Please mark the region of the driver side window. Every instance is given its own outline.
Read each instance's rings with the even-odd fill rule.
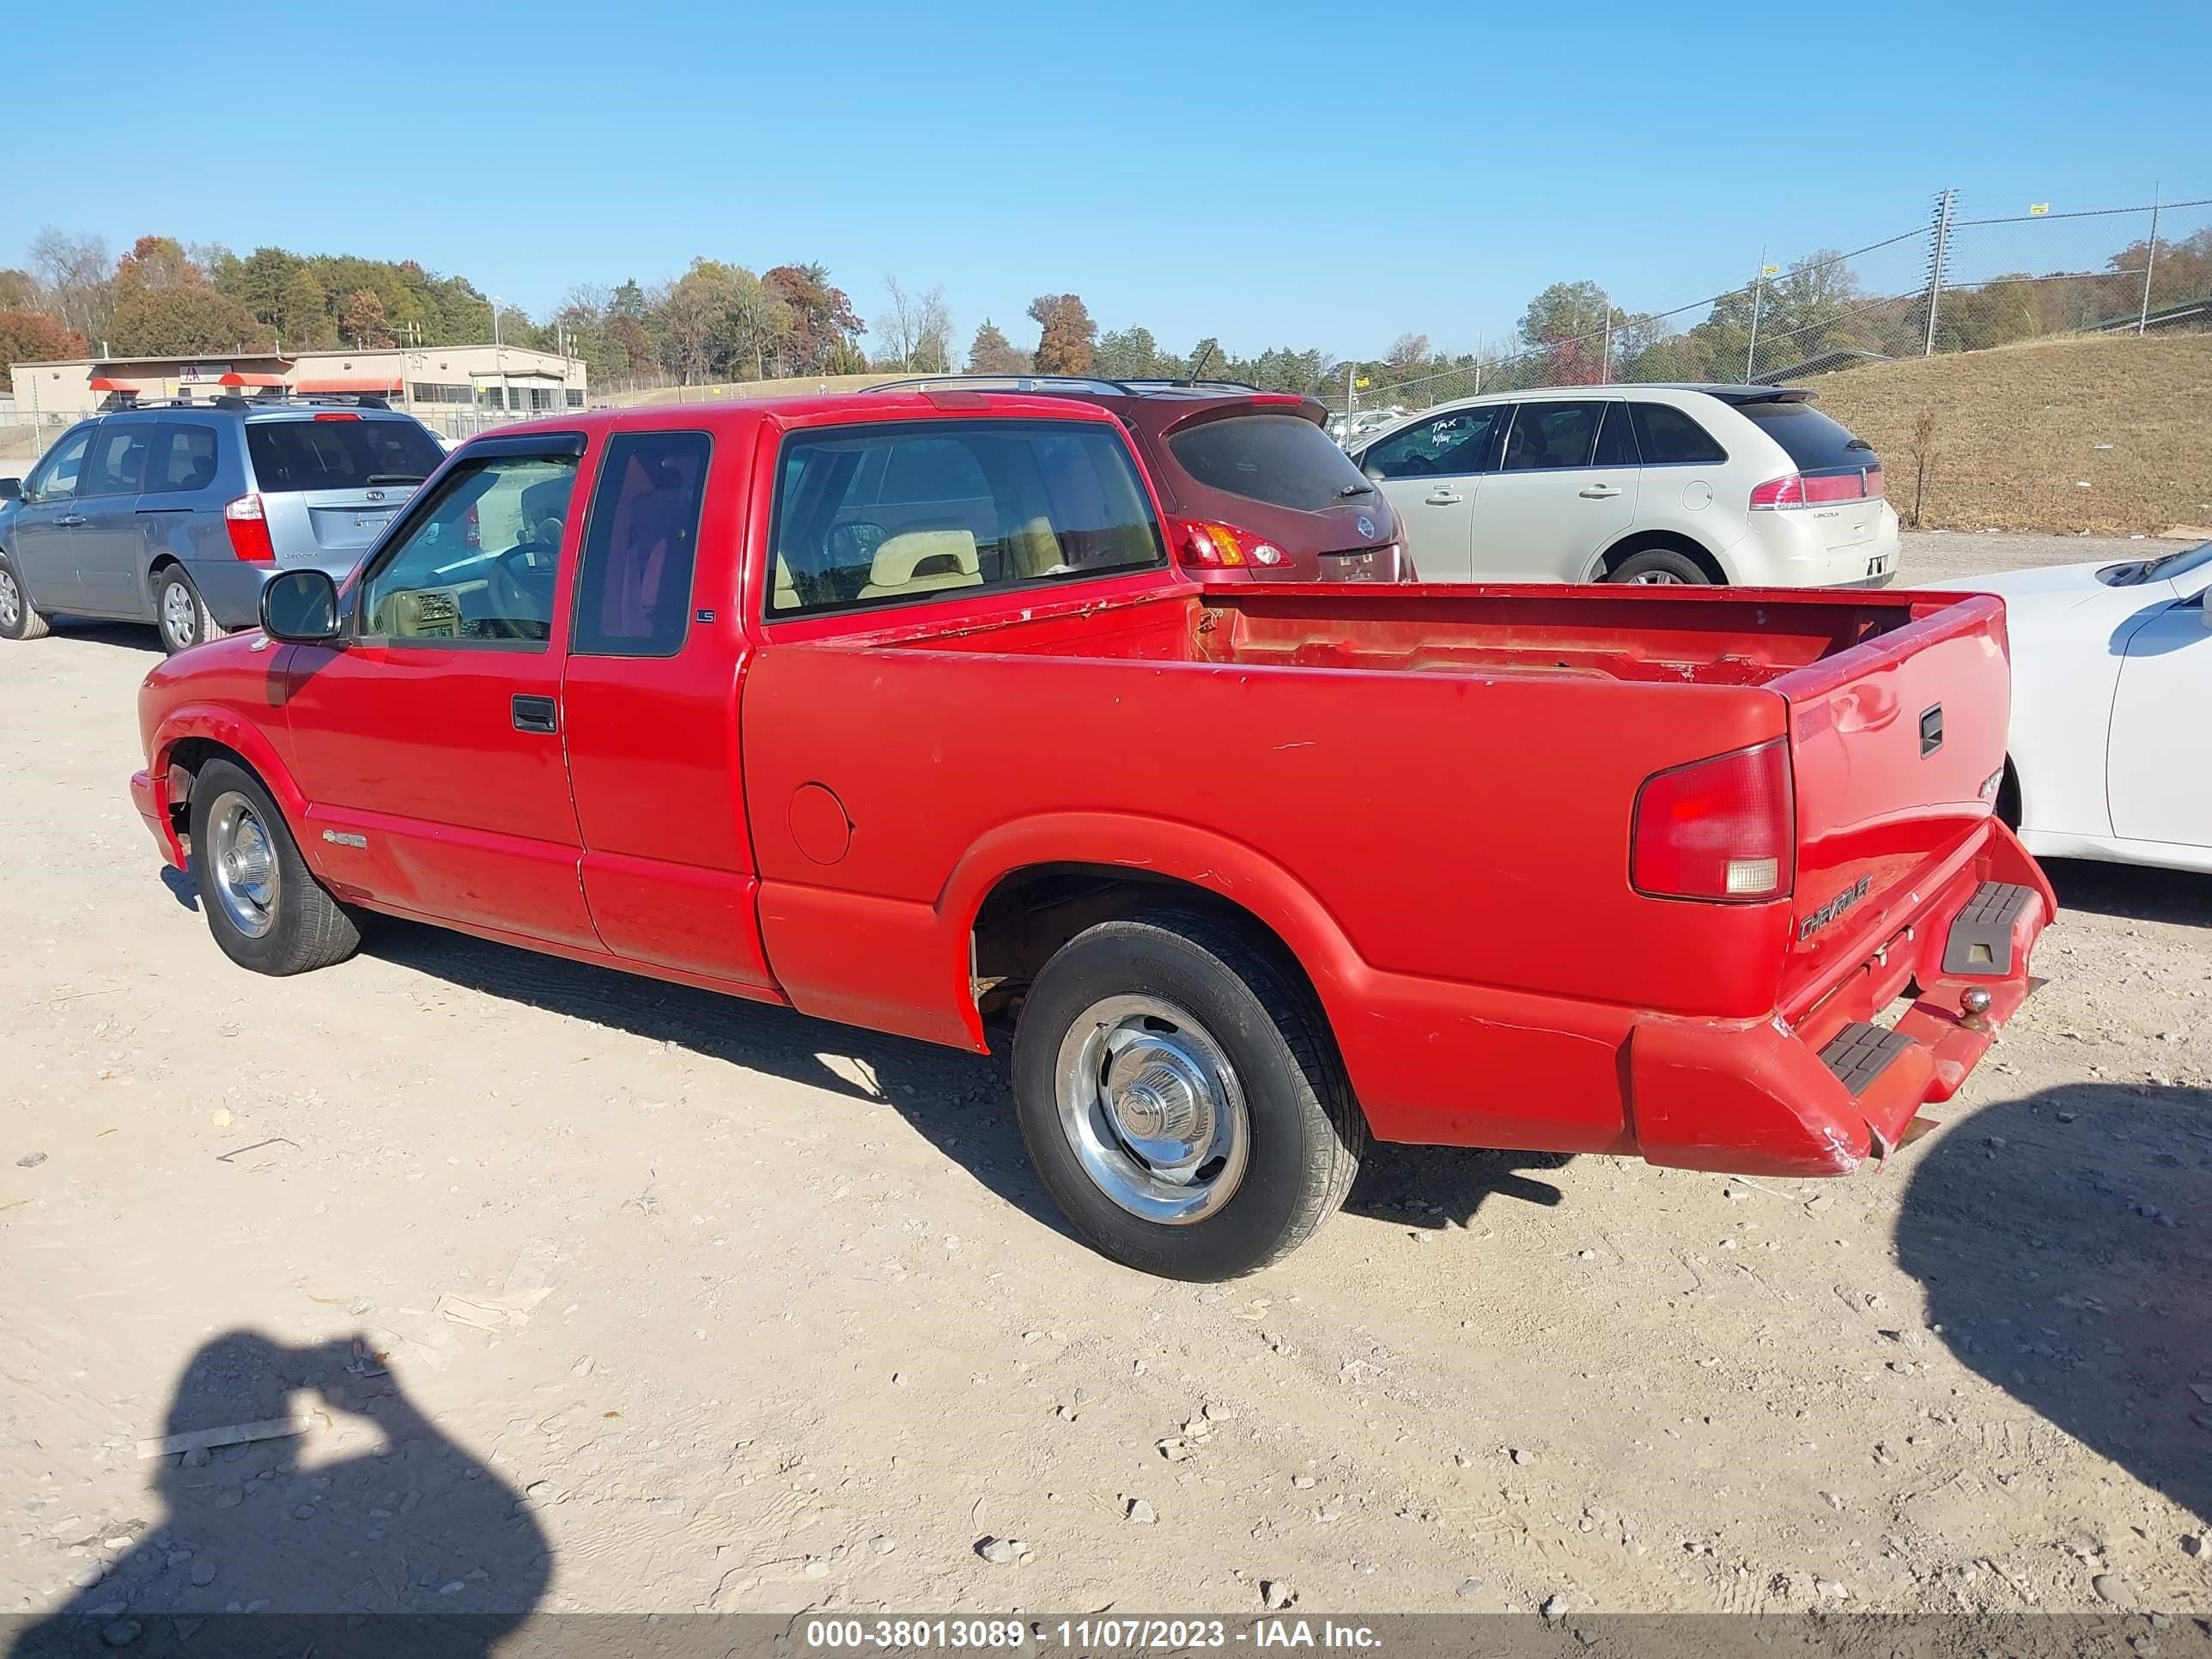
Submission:
[[[69,499],[76,495],[86,453],[98,428],[88,427],[63,440],[51,453],[29,482],[25,494],[41,504]]]
[[[1411,426],[1373,445],[1364,453],[1362,467],[1369,477],[1386,480],[1436,476],[1461,476],[1490,471],[1496,434],[1510,405],[1489,405],[1449,411]]]
[[[446,476],[426,512],[412,516],[403,541],[367,578],[361,599],[359,632],[363,639],[404,644],[411,641],[520,643],[542,647],[550,636],[562,538],[579,462],[571,455],[496,454],[457,466]]]

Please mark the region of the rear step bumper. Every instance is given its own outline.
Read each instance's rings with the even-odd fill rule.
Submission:
[[[1923,1104],[1952,1097],[2038,983],[2027,972],[2033,945],[2056,910],[2048,882],[2011,833],[1995,822],[1979,854],[1913,915],[1883,951],[1892,954],[1906,940],[1919,994],[1889,1030],[1838,997],[1795,1027],[1778,1016],[1759,1023],[1723,1024],[1650,1016],[1638,1020],[1629,1042],[1628,1066],[1635,1143],[1653,1164],[1732,1173],[1806,1176],[1844,1173],[1899,1145]]]

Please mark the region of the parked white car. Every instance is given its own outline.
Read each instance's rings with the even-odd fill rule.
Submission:
[[[2033,853],[2212,872],[2212,731],[2204,716],[2212,707],[2212,613],[2207,613],[2207,589],[2212,586],[2212,542],[2147,561],[2043,568],[1954,584],[1998,594],[2006,600],[2014,672],[2008,764],[1997,809]]]
[[[1423,581],[1728,583],[1782,586],[1886,586],[1898,574],[1899,520],[1884,498],[1881,463],[1870,447],[1816,409],[1802,389],[1743,386],[1605,386],[1529,390],[1462,399],[1407,419],[1351,447],[1354,460],[1398,511],[1407,530],[1409,555]]]

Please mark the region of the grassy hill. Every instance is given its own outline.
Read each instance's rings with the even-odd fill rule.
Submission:
[[[1918,429],[1925,418],[1927,462],[1920,521],[1928,527],[2155,535],[2178,526],[2212,526],[2212,334],[2077,337],[1864,366],[1807,380],[1821,407],[1875,447],[1884,462],[1888,499],[1910,521]]]

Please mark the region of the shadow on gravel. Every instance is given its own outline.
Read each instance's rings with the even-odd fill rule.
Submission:
[[[165,863],[158,866],[160,881],[183,908],[198,914],[201,907],[196,883],[191,875]]]
[[[896,1109],[921,1134],[1003,1200],[1065,1237],[1074,1237],[1037,1179],[1020,1138],[1004,1060],[812,1018],[785,1009],[486,942],[445,930],[378,917],[364,936],[363,952],[476,992],[532,1006],[680,1048],[706,1058]]]
[[[2212,875],[2089,860],[2055,859],[2042,861],[2058,896],[2061,911],[2077,909],[2136,921],[2212,927]]]
[[[1896,1236],[1899,1262],[1924,1283],[1929,1322],[1961,1360],[2078,1441],[2204,1521],[2212,1521],[2212,1091],[2186,1086],[2069,1085],[1983,1109],[1929,1140],[1905,1191]],[[1987,1445],[2001,1474],[2039,1455],[2032,1437],[2027,1445]]]
[[[168,1436],[270,1424],[296,1413],[324,1413],[328,1422],[307,1433],[189,1449],[145,1462],[161,1510],[144,1523],[105,1523],[92,1533],[91,1547],[118,1527],[136,1540],[105,1574],[52,1615],[22,1631],[10,1659],[111,1651],[176,1652],[181,1644],[226,1656],[313,1650],[313,1629],[286,1615],[435,1615],[404,1621],[405,1650],[452,1656],[486,1654],[537,1607],[551,1577],[548,1543],[525,1501],[416,1409],[393,1376],[355,1375],[352,1342],[293,1348],[255,1332],[234,1331],[210,1340],[193,1355],[174,1389],[165,1429]],[[402,1626],[382,1619],[365,1630],[399,1636]]]
[[[164,654],[160,637],[153,623],[135,624],[64,617],[54,619],[52,638],[58,643],[82,643],[107,645],[155,656]]]
[[[1571,1161],[1571,1154],[1434,1147],[1372,1142],[1345,1206],[1346,1212],[1403,1226],[1435,1229],[1470,1225],[1485,1201],[1494,1197],[1551,1207],[1564,1202],[1563,1192],[1550,1182],[1529,1178],[1523,1171],[1560,1169]]]

